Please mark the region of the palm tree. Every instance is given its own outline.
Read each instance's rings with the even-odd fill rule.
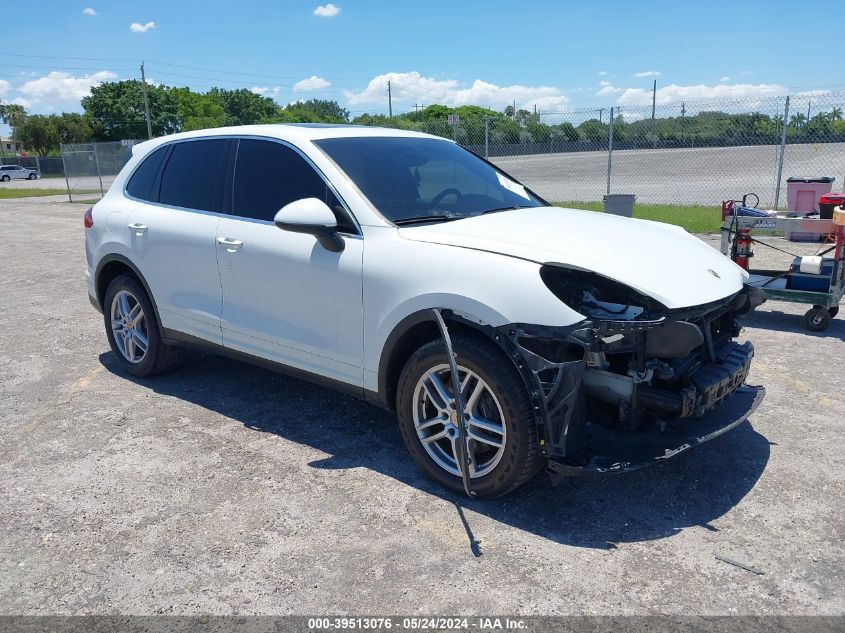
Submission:
[[[795,128],[799,128],[803,126],[806,122],[806,116],[802,113],[795,113],[790,118],[790,125]]]
[[[16,104],[0,104],[0,122],[9,125],[11,129],[11,136],[13,140],[16,140],[16,129],[25,121],[27,114],[25,109],[23,106]]]
[[[838,107],[833,107],[830,114],[830,119],[833,121],[842,120],[842,108]]]

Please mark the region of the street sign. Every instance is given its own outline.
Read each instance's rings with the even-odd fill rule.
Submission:
[[[459,124],[459,115],[455,114],[449,114],[447,118],[448,124],[451,125],[455,126]]]

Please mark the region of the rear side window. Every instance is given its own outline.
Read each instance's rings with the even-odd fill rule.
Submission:
[[[289,203],[300,199],[313,197],[322,200],[334,211],[338,224],[338,229],[343,232],[356,232],[354,226],[340,203],[324,180],[304,158],[290,147],[270,141],[243,139],[239,142],[235,167],[232,211],[234,215],[261,220],[272,221],[279,209]]]
[[[214,139],[182,142],[175,144],[162,174],[159,197],[159,202],[169,205],[208,211],[221,211],[229,143],[228,139]]]
[[[141,162],[134,172],[127,185],[126,190],[129,195],[137,199],[155,201],[156,197],[153,194],[152,189],[155,182],[163,160],[168,148],[162,147],[153,152]]]

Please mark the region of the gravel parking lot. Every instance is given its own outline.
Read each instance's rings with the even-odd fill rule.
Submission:
[[[101,317],[87,304],[81,205],[29,199],[0,201],[0,229],[5,240],[0,265],[0,614],[307,614],[324,613],[697,614],[845,614],[845,378],[845,320],[840,316],[823,335],[802,330],[803,307],[768,302],[746,325],[745,333],[758,350],[749,381],[767,386],[767,398],[751,420],[730,433],[662,465],[626,475],[573,478],[553,489],[544,475],[503,500],[469,503],[427,482],[406,455],[394,418],[380,409],[312,385],[229,360],[196,352],[179,373],[141,381],[121,374],[109,353]],[[716,559],[719,555],[759,569],[759,575]],[[480,543],[481,557],[472,554],[468,529]]]

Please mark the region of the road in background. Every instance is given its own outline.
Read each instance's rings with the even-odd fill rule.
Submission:
[[[757,193],[762,203],[771,202],[775,186],[777,146],[741,146],[737,147],[621,150],[613,152],[613,169],[611,193],[635,193],[638,202],[682,205],[697,204],[719,207],[722,200],[733,198],[738,199],[745,193]],[[493,162],[548,200],[555,201],[600,201],[606,192],[607,152],[579,152],[490,158]],[[788,177],[835,176],[833,190],[845,190],[845,142],[809,145],[786,145],[784,165],[783,188]],[[838,172],[831,173],[831,165],[838,165]],[[782,191],[781,204],[785,206],[786,198]]]

